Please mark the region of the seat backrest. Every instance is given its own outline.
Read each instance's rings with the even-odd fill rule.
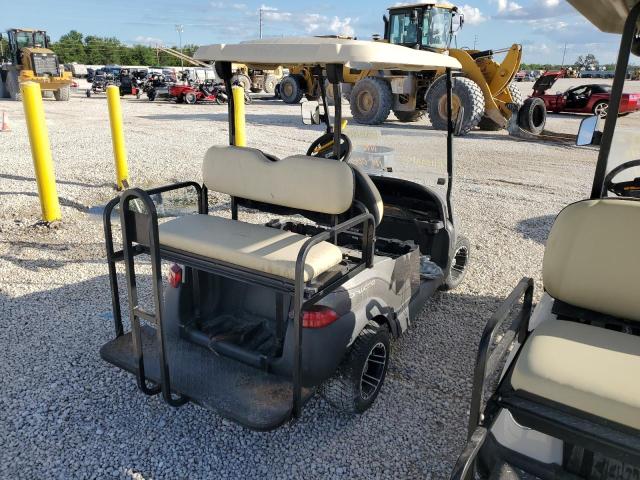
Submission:
[[[356,165],[350,165],[354,173],[355,183],[355,199],[361,202],[373,216],[376,226],[380,224],[382,220],[384,212],[384,207],[382,198],[377,188],[366,172]]]
[[[545,289],[554,298],[574,306],[625,319],[640,321],[640,200],[610,198],[606,199],[586,200],[569,205],[560,212],[555,221],[548,238],[543,261],[543,277]]]
[[[257,149],[229,146],[214,146],[207,151],[203,164],[203,182],[208,189],[233,196],[280,206],[328,214],[337,215],[347,211],[353,204],[355,186],[354,175],[348,164],[334,160],[298,155],[287,157],[277,161],[270,159]]]

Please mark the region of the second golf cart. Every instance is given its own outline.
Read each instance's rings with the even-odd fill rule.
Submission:
[[[299,415],[304,403],[318,390],[334,406],[352,412],[363,412],[372,405],[383,383],[390,358],[390,339],[403,333],[437,288],[454,288],[464,276],[468,258],[468,243],[456,231],[451,198],[453,163],[452,72],[461,65],[449,56],[379,43],[332,38],[287,38],[200,47],[195,56],[200,60],[213,62],[228,91],[232,92],[233,61],[266,69],[276,65],[300,64],[310,68],[322,87],[326,79],[339,96],[343,67],[413,71],[443,67],[447,70],[448,122],[446,163],[448,175],[438,180],[445,193],[421,183],[404,180],[384,170],[370,175],[351,163],[352,142],[342,131],[342,107],[338,102],[331,120],[326,91],[322,88],[322,102],[311,115],[325,123],[326,131],[305,152],[293,152],[283,159],[257,149],[236,146],[236,108],[231,94],[228,103],[229,146],[213,146],[207,151],[202,166],[202,180],[145,190],[130,188],[106,206],[104,217],[116,336],[102,347],[101,356],[108,362],[133,374],[144,394],[161,396],[174,407],[192,401],[254,430],[270,430]],[[159,223],[155,199],[177,189],[190,189],[198,194],[197,213]],[[153,308],[145,310],[139,304],[135,259],[139,254],[151,257]],[[115,263],[125,263],[131,331],[125,332],[121,315]],[[230,195],[231,218],[209,214],[208,191]],[[123,250],[114,249],[111,219],[115,207],[119,209]],[[269,214],[272,220],[258,224],[238,220],[239,210]],[[163,288],[162,261],[169,261],[168,285]]]
[[[542,269],[545,292],[533,308],[533,279],[522,280],[488,323],[481,340],[475,369],[467,444],[452,472],[451,480],[581,479],[594,480],[640,479],[640,286],[637,279],[640,266],[640,147],[637,127],[620,125],[619,114],[630,53],[640,55],[640,0],[567,0],[600,30],[622,35],[608,113],[602,135],[595,130],[600,120],[595,116],[583,119],[578,136],[578,145],[600,144],[590,198],[566,206],[557,216],[547,239]]]

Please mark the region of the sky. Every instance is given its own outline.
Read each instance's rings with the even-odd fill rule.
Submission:
[[[369,40],[372,34],[383,34],[382,17],[388,7],[395,4],[394,0],[318,0],[314,2],[303,1],[199,0],[126,0],[54,0],[29,0],[29,8],[19,8],[15,0],[0,0],[1,11],[0,26],[2,30],[12,27],[35,27],[47,30],[54,40],[72,29],[91,35],[116,37],[126,44],[178,45],[179,41],[176,24],[182,24],[182,44],[230,43],[259,37],[259,13],[262,9],[263,37],[299,35],[346,34]],[[594,53],[601,63],[614,63],[619,39],[614,35],[601,33],[587,22],[564,0],[462,0],[458,5],[465,14],[465,23],[456,40],[459,47],[494,49],[508,47],[515,42],[523,45],[523,62],[560,64],[565,55],[565,63],[572,64],[580,54]]]

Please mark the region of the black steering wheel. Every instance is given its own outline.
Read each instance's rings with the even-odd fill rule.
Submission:
[[[613,182],[614,178],[623,171],[631,168],[640,166],[640,159],[628,161],[616,167],[607,174],[604,181],[604,185],[606,190],[613,193],[618,196],[622,196],[640,198],[640,177],[636,177],[634,180],[623,182]]]
[[[312,143],[307,151],[307,156],[312,156],[320,158],[335,159],[341,161],[348,162],[349,159],[352,152],[352,142],[343,132],[340,136],[340,157],[336,159],[334,151],[334,138],[333,133],[325,133],[318,138]]]

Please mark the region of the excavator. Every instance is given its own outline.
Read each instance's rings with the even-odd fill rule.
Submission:
[[[7,31],[8,51],[3,54],[0,66],[0,97],[20,100],[20,84],[27,81],[39,82],[42,92],[51,91],[57,101],[68,101],[70,96],[70,89],[72,82],[72,73],[64,71],[64,67],[59,61],[58,57],[50,48],[50,39],[46,32],[42,30],[13,28]],[[3,37],[0,33],[0,41]]]

